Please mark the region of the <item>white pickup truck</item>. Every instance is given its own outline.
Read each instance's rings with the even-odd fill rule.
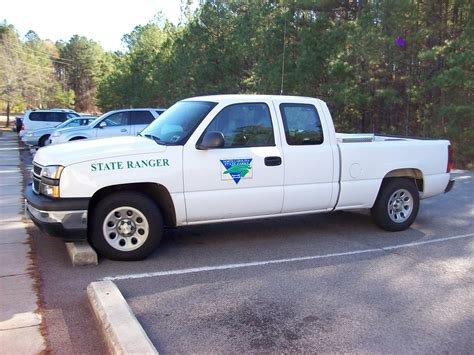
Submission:
[[[352,209],[370,208],[375,224],[388,231],[402,231],[412,224],[418,212],[419,200],[449,191],[455,182],[449,178],[452,163],[450,142],[445,140],[425,140],[357,134],[336,134],[330,112],[323,101],[314,98],[258,95],[220,95],[186,99],[175,104],[137,136],[118,137],[40,148],[33,161],[33,183],[25,190],[26,210],[35,223],[45,230],[66,240],[88,239],[98,252],[108,258],[122,260],[137,260],[145,258],[158,246],[165,226],[170,227]]]

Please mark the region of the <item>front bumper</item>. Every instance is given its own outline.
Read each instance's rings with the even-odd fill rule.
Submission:
[[[36,225],[42,230],[53,236],[58,237],[64,240],[71,241],[85,240],[87,237],[87,209],[88,199],[63,199],[53,200],[43,196],[34,194],[31,185],[28,185],[25,191],[25,211]],[[77,209],[74,207],[81,207],[83,208]]]
[[[31,146],[37,146],[38,144],[38,138],[36,137],[26,137],[26,135],[25,135],[20,139],[22,140],[24,144]]]
[[[454,179],[450,179],[446,187],[444,192],[447,193],[453,188],[455,181]]]

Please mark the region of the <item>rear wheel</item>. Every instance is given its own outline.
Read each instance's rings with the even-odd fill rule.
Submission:
[[[413,179],[405,178],[391,178],[383,181],[379,194],[375,203],[371,210],[371,214],[376,224],[383,229],[390,231],[401,231],[407,229],[414,221],[417,215],[419,208],[419,195],[417,187]]]
[[[42,147],[48,145],[48,140],[50,136],[51,135],[45,135],[40,138],[38,143],[39,147]]]
[[[161,240],[163,229],[163,223],[161,214],[159,209],[153,201],[145,195],[137,192],[119,192],[111,195],[99,202],[94,209],[91,221],[90,241],[97,251],[104,256],[110,259],[117,260],[141,260],[145,258],[155,250]]]

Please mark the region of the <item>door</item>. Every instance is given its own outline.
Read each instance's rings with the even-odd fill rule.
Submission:
[[[275,116],[271,114],[269,102],[251,102],[225,106],[217,113],[205,130],[196,131],[184,148],[183,164],[184,184],[187,218],[189,223],[204,221],[240,218],[281,213],[283,201],[283,165],[281,149],[279,145],[280,137]],[[196,148],[205,133],[211,131],[223,133],[225,146],[216,149],[200,150]]]
[[[321,120],[317,107],[316,99],[314,103],[304,102],[298,103],[276,102],[276,109],[281,118],[282,124],[282,143],[285,165],[284,194],[285,198],[282,212],[287,213],[310,211],[319,211],[332,209],[331,201],[333,193],[337,192],[337,184],[334,186],[336,180],[334,176],[334,161],[333,149],[329,137],[330,133],[327,125]]]
[[[131,111],[131,125],[132,135],[137,135],[148,125],[152,122],[155,118],[150,111]]]
[[[102,138],[118,136],[125,136],[131,134],[130,125],[130,121],[129,117],[131,112],[125,111],[113,113],[103,119],[97,124],[95,128],[96,134],[96,138]]]

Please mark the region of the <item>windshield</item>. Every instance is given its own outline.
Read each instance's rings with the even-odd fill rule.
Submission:
[[[189,137],[204,118],[217,104],[213,102],[189,101],[180,101],[164,112],[139,134],[143,136],[153,137],[159,144],[179,145],[185,143]]]
[[[90,125],[88,124],[96,118],[86,117],[82,117],[80,118],[73,118],[66,121],[62,123],[57,126],[59,128],[66,128],[79,126]]]
[[[94,119],[89,125],[93,126],[94,125],[98,123],[104,116],[109,114],[109,112],[106,113],[102,115],[97,118]]]

